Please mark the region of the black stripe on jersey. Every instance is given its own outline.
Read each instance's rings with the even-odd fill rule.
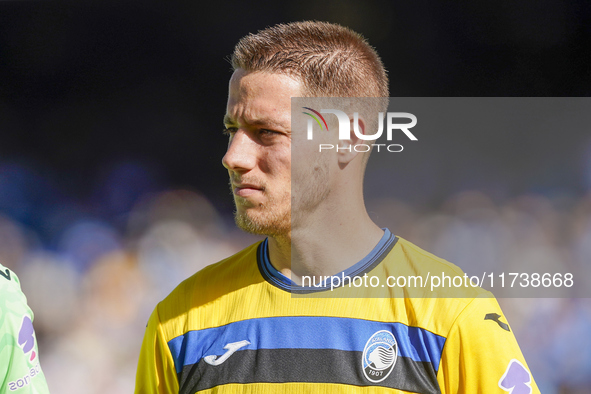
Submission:
[[[290,286],[269,275],[268,271],[263,267],[264,263],[263,260],[268,242],[266,238],[257,248],[257,264],[260,272],[264,279],[269,283],[280,289],[296,294],[307,294],[331,290],[330,286],[317,288]],[[396,244],[399,238],[390,233],[390,236],[384,245],[367,264],[355,271],[345,274],[351,278],[356,277],[363,277],[364,274],[369,272],[382,262]],[[340,287],[346,284],[341,284]],[[340,274],[335,275],[339,276]]]
[[[429,362],[418,362],[406,357],[398,357],[392,373],[380,383],[372,383],[365,378],[362,368],[362,352],[330,349],[261,349],[237,351],[221,364],[216,366],[210,365],[201,360],[196,364],[186,365],[178,376],[180,389],[178,394],[191,394],[225,384],[276,383],[298,382],[343,384],[357,386],[378,386],[418,393],[440,393],[435,371]]]

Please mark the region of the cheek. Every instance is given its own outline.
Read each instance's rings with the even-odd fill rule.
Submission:
[[[282,149],[273,152],[273,154],[268,154],[264,159],[260,160],[260,168],[262,172],[269,174],[270,177],[275,178],[287,178],[287,179],[291,178],[291,149]]]

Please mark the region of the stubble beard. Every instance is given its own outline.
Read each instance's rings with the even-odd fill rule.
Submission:
[[[240,211],[237,206],[234,215],[235,223],[241,229],[246,232],[257,235],[265,235],[275,237],[286,236],[290,233],[291,227],[291,210],[289,206],[281,210],[281,206],[276,199],[269,199],[265,204],[261,203],[255,208],[245,209]],[[285,197],[289,202],[289,195]]]
[[[244,231],[252,234],[276,237],[290,238],[292,229],[298,228],[310,223],[310,220],[314,220],[314,213],[323,200],[327,198],[330,193],[329,181],[330,177],[327,161],[317,156],[311,165],[307,166],[299,173],[292,173],[292,183],[291,190],[280,197],[267,195],[266,203],[259,203],[258,207],[253,207],[241,210],[238,209],[238,204],[235,196],[235,208],[234,217],[236,225]],[[285,201],[290,202],[285,207]]]

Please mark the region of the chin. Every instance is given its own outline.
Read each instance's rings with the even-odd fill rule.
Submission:
[[[289,234],[291,229],[290,214],[288,211],[287,215],[279,215],[272,217],[253,217],[254,215],[244,212],[237,212],[235,214],[235,222],[238,227],[244,231],[252,234],[272,236],[283,236]]]

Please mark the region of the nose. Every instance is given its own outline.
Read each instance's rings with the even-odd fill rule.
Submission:
[[[222,160],[222,163],[225,168],[232,171],[241,172],[245,172],[254,168],[256,160],[256,144],[249,136],[247,132],[242,129],[238,129],[231,138],[225,155]]]

